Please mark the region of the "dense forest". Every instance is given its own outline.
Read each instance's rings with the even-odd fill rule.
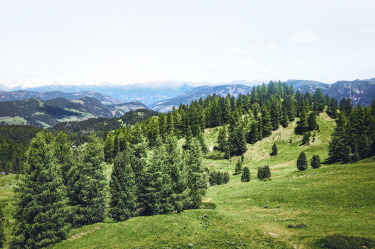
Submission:
[[[75,149],[71,147],[75,136],[60,132],[38,132],[38,128],[28,131],[29,137],[22,138],[19,143],[30,144],[25,156],[22,174],[16,189],[16,207],[14,236],[11,244],[11,248],[37,248],[47,246],[66,238],[69,228],[103,221],[106,216],[118,222],[137,216],[172,213],[199,207],[202,199],[206,192],[208,181],[212,186],[228,183],[230,173],[218,172],[207,172],[202,163],[202,159],[206,154],[217,152],[226,159],[246,153],[248,143],[252,144],[267,137],[281,126],[286,127],[298,117],[295,133],[303,135],[303,145],[309,145],[312,132],[320,132],[316,119],[320,112],[325,112],[333,118],[337,118],[337,127],[333,135],[329,150],[330,160],[348,162],[355,161],[375,154],[375,100],[370,107],[353,107],[349,98],[343,98],[340,102],[326,95],[319,89],[314,94],[297,92],[284,82],[272,82],[252,88],[252,92],[238,97],[213,95],[193,102],[189,105],[181,105],[167,114],[161,113],[155,116],[150,112],[141,117],[134,112],[129,114],[128,124],[108,133],[104,131],[102,140],[92,133]],[[217,146],[211,151],[207,147],[203,134],[206,128],[219,127]],[[251,178],[249,168],[242,168],[242,162],[238,161],[235,172],[242,173],[241,182],[249,182]],[[77,128],[73,126],[66,129],[106,129],[104,125],[88,121]],[[105,186],[104,162],[113,163],[113,167],[109,186]],[[272,176],[268,165],[258,170],[258,179],[268,179]],[[302,152],[297,162],[298,169],[305,170],[307,166],[306,155]],[[314,168],[320,167],[319,155],[314,156],[312,164]],[[271,156],[278,155],[277,145],[273,145]],[[109,187],[109,201],[107,204],[107,187]],[[66,123],[62,127],[69,127]]]

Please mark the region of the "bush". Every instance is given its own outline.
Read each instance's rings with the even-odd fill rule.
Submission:
[[[258,173],[257,175],[258,179],[262,179],[260,180],[266,179],[271,177],[271,174],[270,169],[268,165],[266,165],[266,166],[258,168]]]
[[[318,155],[313,155],[312,159],[311,160],[311,167],[315,169],[316,168],[320,168],[321,164],[320,166],[320,156]]]
[[[274,145],[272,147],[272,152],[269,154],[272,156],[274,156],[278,154],[278,150],[275,142]]]
[[[240,160],[238,160],[235,167],[235,174],[238,174],[242,172],[242,161]]]
[[[207,159],[218,160],[224,159],[224,152],[218,151],[219,150],[215,150],[211,152],[206,154],[206,156],[205,156]]]
[[[307,169],[308,165],[307,161],[306,154],[302,151],[299,156],[297,160],[297,169],[301,171],[303,171]]]
[[[375,240],[367,238],[351,236],[345,236],[337,234],[335,235],[331,235],[326,237],[319,241],[319,243],[323,248],[338,249],[354,249],[371,248],[375,248]]]
[[[209,182],[211,186],[225,184],[229,182],[229,173],[227,172],[223,173],[214,171],[213,172],[209,174]]]
[[[241,176],[241,181],[244,182],[249,182],[250,180],[250,172],[248,167],[244,167],[243,172]]]

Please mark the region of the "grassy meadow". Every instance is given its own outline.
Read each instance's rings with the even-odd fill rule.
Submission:
[[[53,246],[55,248],[319,248],[318,240],[328,235],[337,234],[375,238],[375,158],[366,159],[353,164],[324,164],[318,169],[309,168],[302,173],[296,169],[296,160],[301,151],[305,152],[309,162],[313,154],[319,154],[323,163],[328,156],[328,141],[336,123],[325,114],[320,114],[318,121],[321,132],[315,132],[315,141],[308,146],[300,146],[302,137],[294,134],[295,122],[274,132],[271,136],[253,145],[248,145],[248,150],[245,154],[244,166],[250,167],[251,179],[250,183],[242,183],[239,175],[233,175],[235,164],[239,157],[223,160],[204,159],[204,165],[211,170],[227,171],[231,174],[229,183],[224,185],[209,187],[201,208],[196,210],[186,210],[180,213],[133,218],[124,222],[115,223],[110,220],[76,229],[70,231],[67,240]],[[13,175],[1,175],[0,180],[0,202],[4,209],[6,217],[11,222],[11,188],[16,183]],[[256,178],[257,168],[266,165],[270,166],[272,175],[271,180],[261,181]],[[214,128],[204,132],[209,147],[215,146],[218,129]],[[279,154],[273,157],[269,156],[273,143],[277,144]],[[288,225],[306,224],[304,228],[288,228]],[[111,168],[109,164],[105,172],[109,179]],[[9,228],[6,232],[9,239]]]

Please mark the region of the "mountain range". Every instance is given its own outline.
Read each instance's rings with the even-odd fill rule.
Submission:
[[[104,117],[108,118],[119,117],[132,110],[143,109],[148,108],[143,104],[136,101],[114,105],[105,105],[95,98],[88,97],[84,97],[79,99],[70,100],[63,98],[56,98],[44,101],[38,98],[34,98],[22,100],[0,102],[0,125],[11,124],[25,124],[43,127],[50,127],[60,122],[69,121],[79,121],[91,118]]]

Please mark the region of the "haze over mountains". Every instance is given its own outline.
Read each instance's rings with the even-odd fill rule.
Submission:
[[[219,85],[206,85],[194,87],[187,82],[166,82],[162,85],[158,81],[155,85],[145,84],[120,86],[116,85],[97,86],[89,85],[78,86],[74,85],[51,85],[15,91],[0,91],[0,123],[5,124],[27,124],[45,127],[52,126],[59,122],[85,120],[91,118],[106,117],[104,118],[120,117],[130,110],[149,109],[160,112],[167,112],[181,104],[189,104],[193,101],[214,94],[225,96],[229,93],[234,96],[250,93],[254,85],[260,85],[247,81],[234,81],[229,84]],[[303,92],[315,92],[316,88],[321,88],[323,93],[335,98],[339,101],[344,97],[352,99],[353,104],[369,105],[375,97],[375,78],[365,80],[341,81],[331,84],[308,80],[287,80],[286,84],[293,84],[294,89]]]

